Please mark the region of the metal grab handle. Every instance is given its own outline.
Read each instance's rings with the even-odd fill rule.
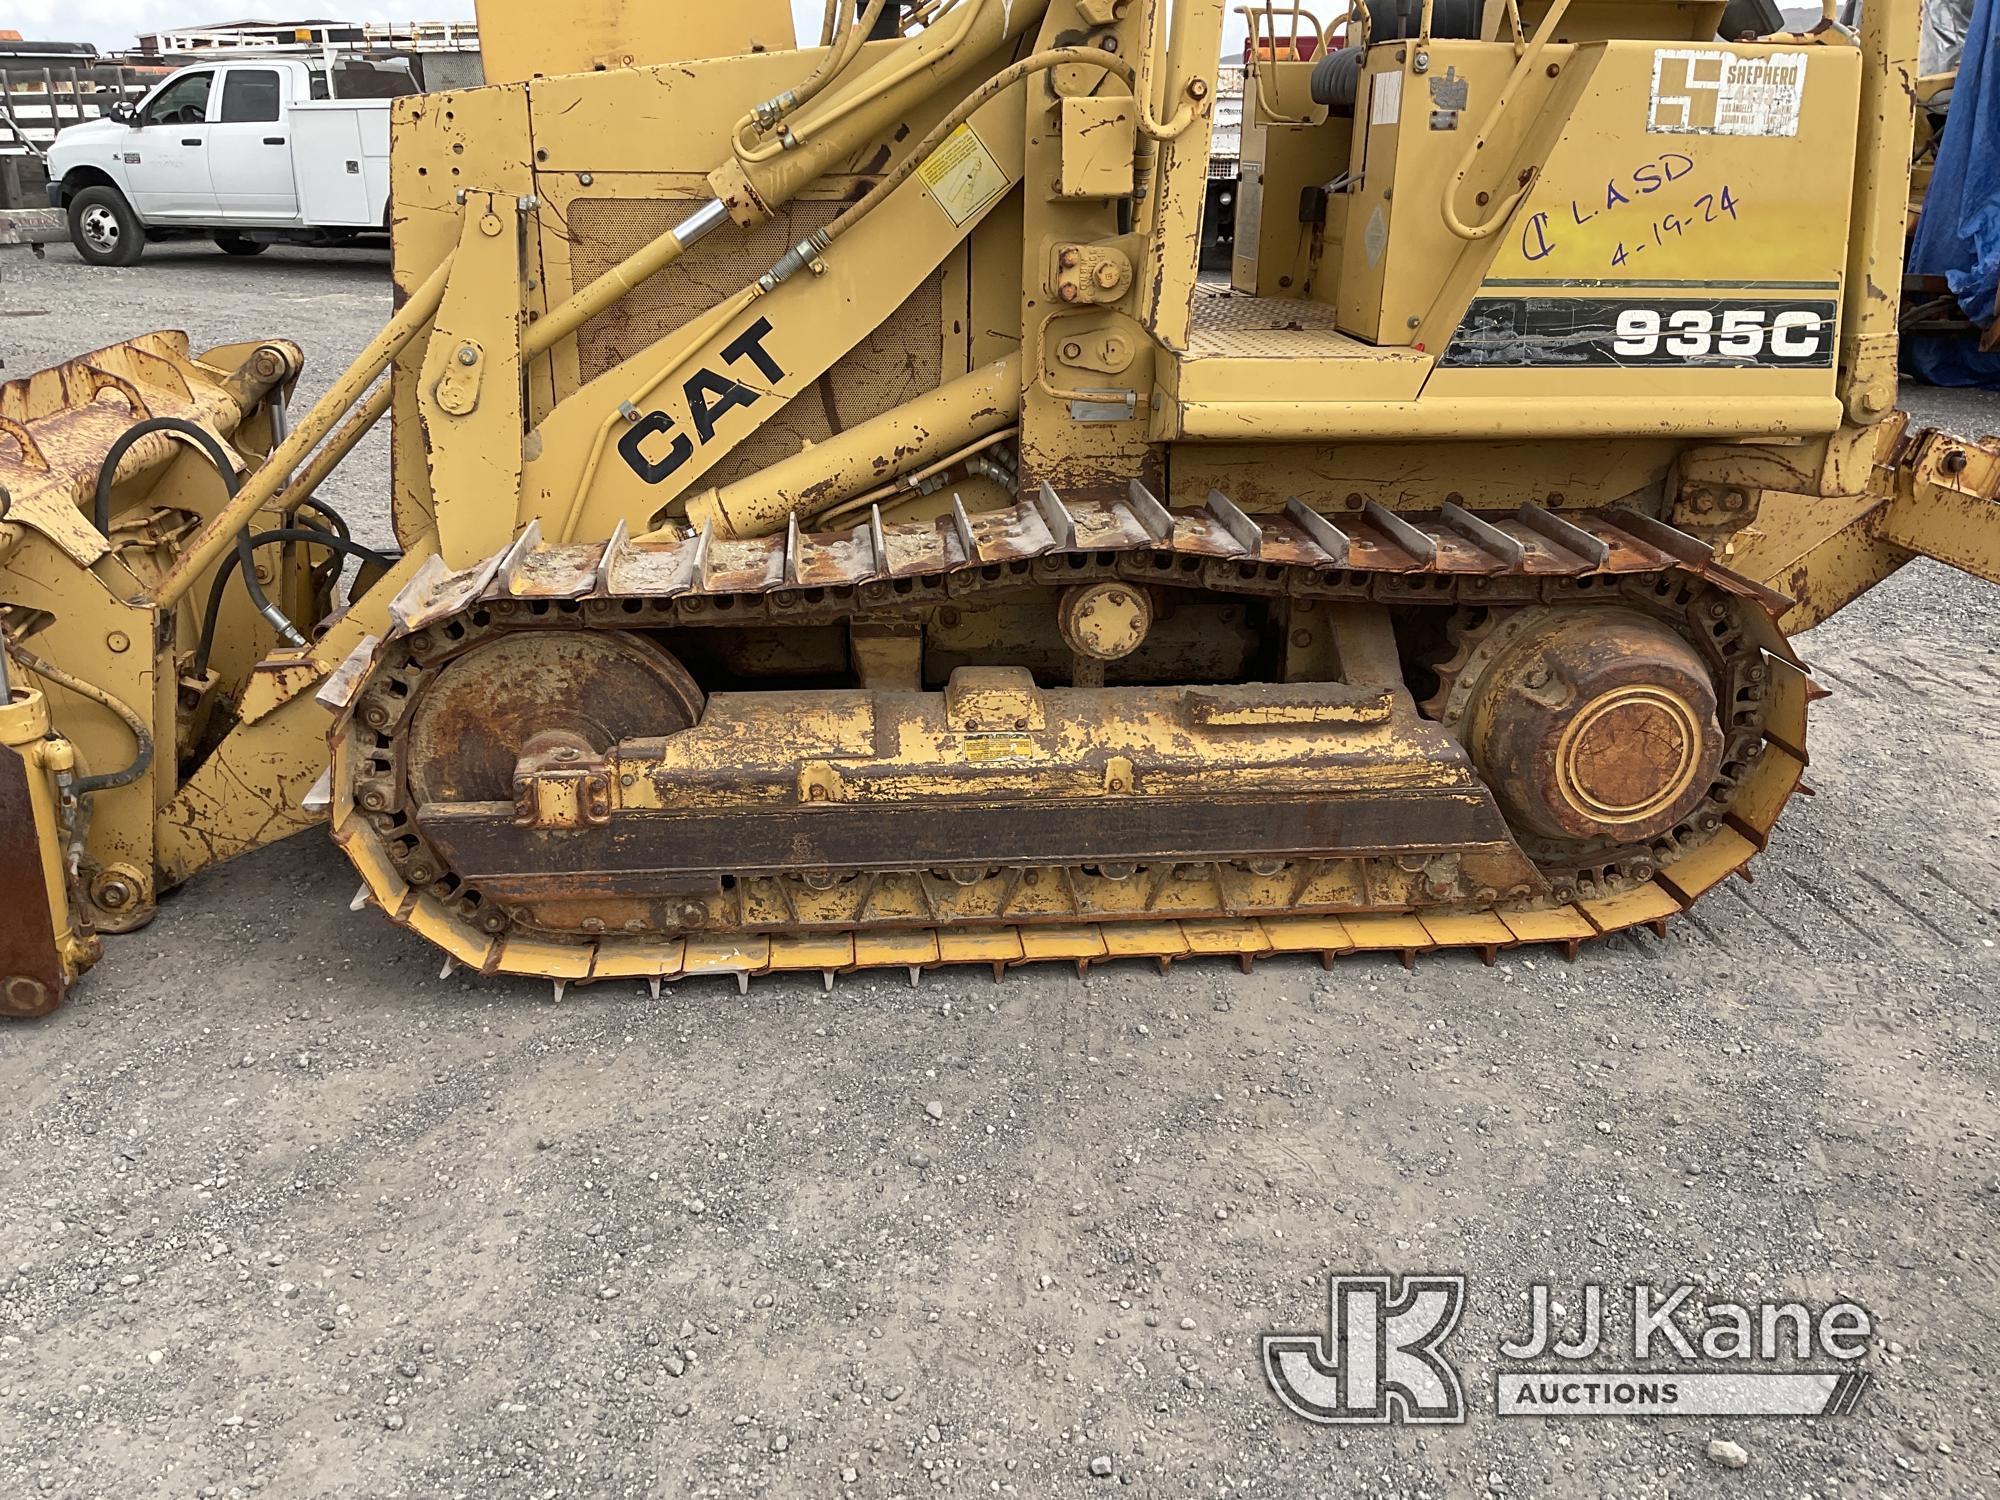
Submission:
[[[1454,202],[1478,155],[1518,89],[1535,66],[1567,8],[1569,0],[1553,0],[1548,13],[1520,57],[1444,187],[1441,203],[1442,218],[1452,234],[1469,242],[1488,238],[1500,229],[1534,183],[1539,169],[1530,167],[1521,185],[1504,199],[1489,219],[1478,225],[1467,224],[1458,215]]]
[[[1312,125],[1320,122],[1310,114],[1295,116],[1286,114],[1267,89],[1263,58],[1259,52],[1260,32],[1260,15],[1264,18],[1263,39],[1271,54],[1270,61],[1274,66],[1277,60],[1276,18],[1269,0],[1264,0],[1261,8],[1247,4],[1236,6],[1237,13],[1245,18],[1248,28],[1248,76],[1254,84],[1257,103],[1269,121],[1277,124]],[[1313,22],[1316,35],[1324,36],[1316,16],[1301,7],[1295,5],[1291,49],[1296,60],[1297,26],[1301,17]]]
[[[1364,53],[1371,41],[1372,19],[1365,0],[1353,0],[1347,12],[1323,32],[1320,49],[1322,54],[1333,49],[1331,45],[1333,31],[1344,25],[1348,25],[1358,21],[1360,31],[1359,46]]]

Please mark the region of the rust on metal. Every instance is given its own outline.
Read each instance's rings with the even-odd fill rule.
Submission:
[[[1721,762],[1723,744],[1710,668],[1682,636],[1656,619],[1626,608],[1567,613],[1549,611],[1482,666],[1463,713],[1463,732],[1469,751],[1516,826],[1547,839],[1645,841],[1679,825],[1707,794]]]
[[[0,745],[0,907],[6,918],[0,922],[0,1014],[27,1019],[47,1014],[61,1002],[65,986],[63,965],[55,944],[55,914],[51,911],[30,785],[30,771],[23,757],[11,747]]]
[[[644,639],[620,633],[538,628],[486,639],[446,661],[409,712],[405,743],[410,781],[421,802],[514,801],[518,760],[536,737],[562,731],[600,754],[631,735],[668,733],[696,722],[703,697],[683,667]],[[401,716],[402,706],[365,692],[356,708],[363,722],[385,726]]]

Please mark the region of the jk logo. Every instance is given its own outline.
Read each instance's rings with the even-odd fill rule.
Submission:
[[[1325,1334],[1268,1334],[1262,1340],[1265,1371],[1275,1393],[1288,1409],[1310,1421],[1326,1424],[1461,1424],[1466,1420],[1463,1393],[1456,1371],[1438,1351],[1461,1317],[1465,1294],[1464,1276],[1407,1275],[1398,1293],[1388,1275],[1329,1276],[1329,1326]]]

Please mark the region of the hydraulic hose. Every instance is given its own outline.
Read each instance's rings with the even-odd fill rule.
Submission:
[[[772,132],[787,117],[806,105],[838,78],[859,54],[888,0],[871,0],[853,25],[840,32],[814,70],[800,85],[754,107],[752,111],[737,122],[731,133],[732,150],[740,161],[762,161],[788,148],[785,131],[756,146],[746,147],[742,144],[745,132],[753,127]],[[823,30],[832,25],[841,0],[832,0]]]
[[[289,527],[296,525],[298,512],[305,509],[315,512],[327,521],[334,535],[345,541],[352,540],[351,528],[343,516],[329,505],[311,497],[303,497],[284,515],[285,525]]]
[[[256,473],[184,551],[154,593],[154,602],[166,608],[178,603],[230,546],[230,534],[245,526],[284,486],[285,480],[303,463],[439,309],[448,281],[454,256],[447,255],[345,372],[297,423]]]
[[[56,667],[17,644],[9,642],[5,647],[23,667],[43,678],[110,711],[124,723],[135,739],[136,753],[132,762],[118,772],[80,778],[74,784],[73,793],[78,798],[129,785],[145,774],[152,764],[155,754],[155,743],[147,725],[134,710],[112,695]]]
[[[214,435],[193,422],[173,417],[146,418],[126,430],[111,446],[100,465],[95,488],[93,518],[99,533],[108,534],[110,502],[119,463],[136,443],[155,433],[165,433],[193,443],[211,462],[232,501],[239,492],[240,484],[232,459]],[[304,645],[304,638],[289,619],[268,598],[250,563],[246,547],[247,525],[236,537],[236,557],[244,566],[245,587],[259,613],[292,645]]]
[[[225,559],[211,588],[189,674],[198,680],[206,676],[214,645],[221,606],[231,574],[241,565],[248,571],[255,563],[246,561],[257,547],[280,542],[301,542],[326,548],[386,568],[392,565],[385,555],[340,535],[310,527],[294,526],[252,535],[245,533],[245,545]]]
[[[825,62],[799,88],[759,106],[740,123],[732,138],[732,150],[738,161],[747,165],[767,161],[804,143],[807,138],[782,129],[754,147],[742,146],[742,127],[752,124],[771,130],[823,92],[858,56],[886,1],[873,0],[844,38],[832,67]],[[963,44],[987,0],[962,0],[965,14],[955,34],[934,54],[919,54],[877,84],[870,97],[887,92]],[[813,123],[819,133],[857,109],[861,101],[852,99]]]
[[[93,521],[99,533],[109,535],[111,497],[118,467],[128,452],[141,440],[156,433],[166,433],[189,442],[201,450],[227,482],[234,471],[234,463],[213,433],[195,423],[178,417],[150,417],[133,424],[110,447],[100,465],[94,492]]]

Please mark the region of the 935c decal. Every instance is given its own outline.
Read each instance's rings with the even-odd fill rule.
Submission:
[[[1775,300],[1646,298],[1523,297],[1474,299],[1440,361],[1447,366],[1831,368],[1836,340],[1836,307],[1832,300]]]

